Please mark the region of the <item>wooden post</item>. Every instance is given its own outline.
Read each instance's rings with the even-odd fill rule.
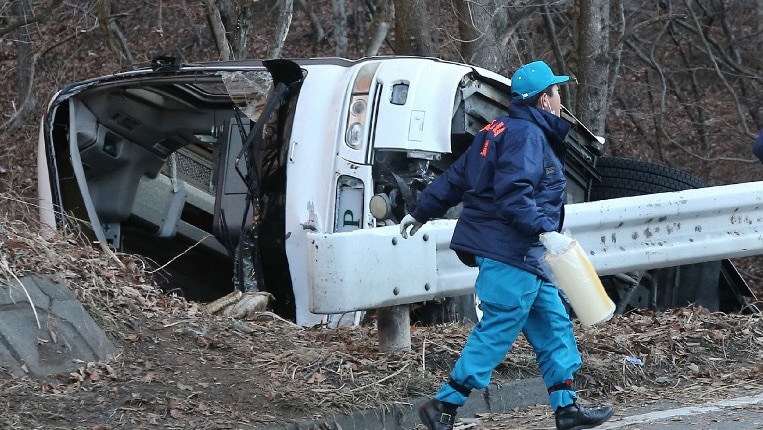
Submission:
[[[410,314],[408,304],[382,308],[377,309],[377,323],[378,327],[380,352],[389,352],[397,350],[410,350],[411,346]]]

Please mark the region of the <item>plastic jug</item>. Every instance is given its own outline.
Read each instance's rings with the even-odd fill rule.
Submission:
[[[544,256],[545,262],[550,269],[557,284],[566,295],[575,313],[582,324],[589,326],[609,319],[614,315],[615,305],[605,291],[598,276],[582,248],[577,241],[565,235],[555,232],[548,232],[540,235],[540,241],[547,250]]]

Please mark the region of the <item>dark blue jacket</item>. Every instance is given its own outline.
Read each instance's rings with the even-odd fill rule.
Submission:
[[[539,233],[551,231],[560,231],[563,221],[566,181],[564,174],[565,137],[571,127],[569,123],[547,112],[514,101],[509,107],[509,117],[499,117],[479,132],[465,153],[423,191],[411,215],[418,221],[423,222],[442,216],[449,208],[463,201],[463,209],[459,217],[450,245],[452,249],[500,261],[528,271],[547,279],[540,261],[545,250],[539,241]]]

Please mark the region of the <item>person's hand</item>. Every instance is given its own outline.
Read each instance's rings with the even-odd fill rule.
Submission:
[[[403,219],[400,224],[400,232],[403,237],[407,239],[408,235],[407,230],[409,226],[413,226],[410,231],[410,235],[412,236],[420,229],[423,224],[415,219],[408,213]]]

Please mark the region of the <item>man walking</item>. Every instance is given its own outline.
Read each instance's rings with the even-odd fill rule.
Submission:
[[[558,85],[569,80],[568,76],[556,76],[545,62],[537,61],[521,66],[512,77],[512,98],[508,116],[497,118],[476,135],[471,146],[454,164],[423,191],[414,210],[401,221],[401,234],[406,239],[409,227],[411,236],[428,220],[442,215],[451,207],[463,202],[463,208],[452,237],[451,246],[465,263],[480,267],[475,287],[481,302],[482,318],[472,331],[447,381],[433,399],[419,409],[419,417],[430,430],[453,430],[457,408],[465,403],[471,390],[487,388],[495,367],[502,362],[521,331],[534,349],[539,367],[548,391],[558,430],[588,429],[603,423],[613,415],[612,407],[589,409],[576,405],[577,395],[572,386],[575,372],[582,366],[572,324],[556,288],[540,264],[544,249],[539,240],[540,233],[562,230],[566,181],[564,174],[565,138],[571,125],[560,117],[561,102]]]

